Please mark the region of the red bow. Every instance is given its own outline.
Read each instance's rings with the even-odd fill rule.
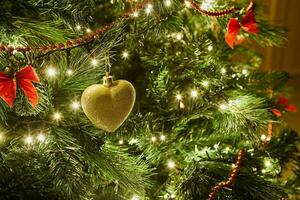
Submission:
[[[297,107],[295,105],[289,104],[289,99],[285,98],[287,97],[281,96],[280,96],[277,101],[277,105],[284,108],[286,111],[293,112],[297,112]],[[281,117],[282,115],[281,111],[277,109],[272,109],[273,114],[278,117]]]
[[[246,31],[254,34],[258,33],[258,28],[254,17],[253,10],[249,10],[246,15],[242,18],[241,22],[240,22],[236,19],[232,18],[231,17],[227,26],[227,32],[225,36],[225,40],[228,45],[233,49],[234,47],[234,43],[237,37],[239,31],[241,27]]]
[[[38,103],[38,94],[35,87],[32,82],[36,82],[35,83],[39,82],[39,78],[36,73],[32,66],[26,66],[16,73],[16,75],[12,78],[8,76],[3,72],[0,72],[0,96],[12,109],[16,96],[17,86],[17,82],[18,84],[25,94],[32,105],[34,107],[36,107]]]

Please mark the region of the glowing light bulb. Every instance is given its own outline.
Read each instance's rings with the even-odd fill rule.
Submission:
[[[134,11],[132,15],[134,16],[132,17],[138,17],[139,15],[140,14],[136,11],[135,12]]]
[[[121,145],[125,142],[121,139],[122,140],[119,140],[118,144]]]
[[[254,168],[252,169],[254,173],[255,172],[257,171],[257,168]]]
[[[153,5],[151,4],[149,4],[147,5],[145,10],[147,14],[150,14],[151,13],[153,9]]]
[[[55,68],[51,67],[48,67],[46,71],[47,76],[50,77],[54,77],[56,74],[57,73]]]
[[[226,73],[226,69],[225,68],[221,68],[221,74],[225,74]]]
[[[167,164],[168,168],[172,169],[175,168],[176,165],[174,161],[170,160],[169,160]]]
[[[53,118],[56,120],[60,120],[62,116],[61,115],[60,113],[56,112],[53,114]]]
[[[242,72],[243,75],[247,75],[248,74],[248,70],[247,69],[243,69]]]
[[[182,33],[177,33],[176,36],[177,41],[178,40],[182,40],[183,36]]]
[[[208,87],[209,86],[209,82],[207,81],[203,81],[202,84],[204,87]]]
[[[214,147],[216,149],[220,148],[219,147],[219,144],[215,144]]]
[[[234,168],[237,166],[234,164],[232,164],[231,167]]]
[[[213,46],[211,45],[208,46],[208,51],[212,51],[213,50]]]
[[[170,197],[171,198],[173,199],[177,196],[175,194],[171,194]]]
[[[267,170],[263,169],[261,170],[262,174],[265,174],[267,172],[265,171]]]
[[[126,59],[129,57],[129,53],[125,50],[122,54],[122,56],[125,60]]]
[[[191,92],[191,96],[194,98],[196,98],[198,96],[198,92],[196,90],[192,90]]]
[[[26,136],[24,140],[25,143],[29,145],[33,143],[33,139],[32,136],[28,135],[30,136]]]
[[[72,109],[77,110],[80,108],[80,103],[76,101],[74,101],[74,103],[73,101],[71,105]]]
[[[177,100],[180,101],[182,100],[182,95],[181,94],[177,94],[176,97]]]
[[[166,194],[162,197],[164,197],[164,199],[168,199],[168,196],[170,195]]]
[[[224,104],[222,104],[219,106],[221,110],[224,110],[228,107]]]
[[[139,200],[139,196],[137,195],[132,195],[134,196],[130,199],[133,200]]]
[[[154,136],[152,136],[151,139],[152,142],[156,142],[157,140],[158,139]]]
[[[0,140],[1,142],[4,138],[4,135],[1,131],[0,133]]]
[[[79,25],[77,25],[76,28],[77,30],[81,30],[81,26]]]
[[[187,0],[185,0],[185,5],[188,9],[189,8],[191,7],[191,3]]]
[[[46,138],[44,134],[42,133],[41,133],[37,135],[37,140],[40,142],[44,142]]]
[[[95,66],[99,63],[98,62],[96,59],[92,59],[91,62],[92,65]]]
[[[161,135],[160,138],[161,141],[165,141],[166,140],[166,136],[165,135]]]
[[[264,141],[267,139],[267,136],[264,134],[261,135],[261,140]]]
[[[91,31],[90,27],[89,29],[88,27],[86,30],[87,33],[90,33]]]
[[[184,109],[185,107],[184,103],[181,101],[179,103],[179,107],[180,109]]]
[[[267,168],[271,167],[272,163],[268,160],[266,160],[265,163],[264,163]]]
[[[74,72],[70,69],[69,69],[66,71],[67,75],[71,76],[73,73]]]
[[[172,3],[171,0],[165,0],[164,2],[165,6],[170,7]]]

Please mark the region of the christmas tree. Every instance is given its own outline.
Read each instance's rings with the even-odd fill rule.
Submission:
[[[299,193],[299,167],[300,159],[297,147],[300,141],[296,132],[290,129],[281,116],[298,109],[288,100],[285,85],[289,75],[283,72],[263,72],[259,70],[262,58],[256,47],[279,46],[285,44],[285,29],[265,21],[264,5],[247,0],[156,0],[64,0],[2,0],[0,6],[0,121],[0,200],[68,199],[121,200],[166,199],[203,200],[222,199],[245,200],[256,199],[275,200],[291,198]],[[292,173],[285,175],[287,170]]]

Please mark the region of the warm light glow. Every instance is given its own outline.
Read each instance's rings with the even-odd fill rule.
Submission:
[[[263,169],[261,170],[262,174],[265,174],[267,172],[265,171],[267,170]]]
[[[125,60],[126,59],[129,57],[129,53],[125,50],[122,54],[122,56]]]
[[[196,98],[198,96],[198,92],[196,90],[192,90],[191,92],[191,96],[194,98]]]
[[[213,50],[213,46],[211,45],[208,46],[208,51],[212,51]]]
[[[177,33],[176,36],[177,41],[178,40],[182,40],[183,36],[182,33]]]
[[[156,142],[157,140],[158,139],[154,136],[152,136],[151,139],[152,142]]]
[[[140,14],[136,11],[135,12],[134,11],[132,15],[134,16],[132,17],[138,17],[139,15]]]
[[[263,134],[262,136],[261,134],[261,140],[264,141],[266,140],[267,136]]]
[[[28,144],[32,144],[33,143],[33,139],[32,136],[26,136],[24,140],[25,143]]]
[[[266,160],[265,163],[264,163],[267,168],[271,167],[272,163],[268,160]]]
[[[90,33],[91,31],[90,27],[89,29],[88,27],[86,30],[87,33]]]
[[[171,169],[175,168],[176,165],[174,161],[170,160],[169,160],[167,164],[169,166],[167,167]]]
[[[184,103],[181,101],[179,103],[179,107],[180,109],[184,109],[185,107]]]
[[[242,72],[243,75],[247,75],[248,74],[248,70],[247,69],[243,69]]]
[[[95,66],[99,63],[98,62],[96,59],[92,59],[91,62],[92,65]]]
[[[37,140],[40,142],[44,142],[46,138],[44,134],[42,133],[41,133],[37,135]]]
[[[160,138],[161,141],[165,141],[166,140],[166,136],[165,135],[161,135]]]
[[[81,30],[81,26],[79,25],[77,25],[76,28],[77,30]]]
[[[56,120],[60,120],[62,116],[61,115],[60,113],[56,112],[53,114],[53,118]]]
[[[224,110],[228,107],[224,104],[222,104],[219,106],[221,110]]]
[[[226,69],[225,68],[221,68],[221,73],[224,74],[226,73]]]
[[[164,2],[165,6],[170,7],[172,3],[172,1],[170,0],[165,0]]]
[[[182,95],[181,94],[177,94],[176,97],[177,100],[180,101],[182,100]]]
[[[121,145],[125,142],[121,139],[122,140],[119,140],[118,144]]]
[[[147,5],[145,10],[147,14],[150,14],[151,13],[153,9],[153,5],[151,4],[149,4]]]
[[[189,1],[185,0],[185,6],[189,8],[191,7],[191,3]]]
[[[69,74],[69,76],[73,74],[73,71],[70,69],[69,68],[66,72],[68,76]]]
[[[170,195],[166,194],[162,197],[164,197],[164,199],[168,199],[168,196]]]
[[[74,101],[71,105],[72,109],[77,110],[80,108],[80,103],[76,101]]]
[[[48,67],[46,70],[47,76],[50,77],[54,77],[56,74],[57,73],[55,68],[51,67]]]
[[[231,167],[234,168],[237,166],[234,164],[233,163]]]
[[[209,82],[207,81],[203,81],[202,84],[204,87],[208,87],[209,86]]]
[[[4,138],[4,135],[1,131],[0,133],[0,140],[1,142]]]
[[[132,195],[134,196],[130,199],[133,200],[139,200],[139,196],[137,195]]]
[[[171,194],[170,198],[174,199],[176,196],[175,194]]]

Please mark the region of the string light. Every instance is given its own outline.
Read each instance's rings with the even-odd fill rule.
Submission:
[[[123,145],[124,142],[121,138],[118,143],[119,145]]]
[[[137,195],[132,195],[134,196],[130,199],[133,200],[139,200],[139,196]]]
[[[182,33],[177,33],[176,36],[177,41],[178,40],[182,40],[183,36]]]
[[[219,106],[221,110],[224,110],[228,107],[224,104],[222,104]]]
[[[92,59],[91,62],[92,65],[95,66],[99,63],[98,62],[96,59]]]
[[[184,109],[185,107],[184,103],[181,101],[179,103],[179,107],[180,109]]]
[[[211,45],[208,46],[208,51],[212,51],[213,50],[213,46]]]
[[[174,199],[176,196],[175,194],[171,194],[170,198]]]
[[[77,30],[81,30],[81,26],[79,25],[77,25],[76,28]]]
[[[237,167],[236,166],[234,163],[230,166],[233,168]]]
[[[24,140],[25,143],[29,145],[33,143],[33,139],[32,136],[28,135],[30,136],[26,136]]]
[[[165,0],[164,2],[165,6],[170,7],[172,3],[171,0]]]
[[[46,73],[48,77],[54,77],[56,74],[56,69],[52,67],[49,67],[46,69]]]
[[[166,194],[162,197],[164,197],[164,199],[168,199],[168,196],[170,195]]]
[[[150,14],[152,12],[153,6],[152,4],[149,4],[147,5],[145,10],[147,14]]]
[[[71,106],[73,110],[78,110],[80,107],[80,103],[76,101],[72,102]]]
[[[181,94],[177,94],[176,97],[177,100],[180,101],[182,100],[182,95]]]
[[[44,134],[43,133],[39,133],[41,134],[38,134],[37,139],[39,142],[44,142],[46,138]]]
[[[267,136],[264,134],[261,135],[261,140],[264,141],[266,140]]]
[[[4,137],[4,135],[1,131],[0,133],[0,141],[2,141]]]
[[[168,168],[172,169],[175,168],[176,165],[174,161],[170,160],[169,160],[167,164]]]
[[[132,17],[138,17],[139,15],[140,14],[136,11],[135,12],[134,11],[132,15],[134,16]]]
[[[265,163],[264,163],[267,168],[271,167],[272,164],[271,161],[267,160],[266,159]]]
[[[202,84],[204,87],[208,87],[209,86],[209,82],[207,81],[203,81]]]
[[[265,168],[264,170],[263,168],[261,171],[262,174],[265,174],[266,172]]]
[[[70,69],[69,69],[66,71],[67,75],[71,76],[73,73],[74,72]]]
[[[161,135],[160,138],[161,141],[165,141],[166,140],[166,136],[165,135]]]
[[[157,140],[156,136],[152,136],[151,139],[152,142],[156,142]]]
[[[61,115],[60,113],[56,112],[53,114],[53,118],[58,121],[59,120],[60,120],[62,116]]]
[[[247,75],[248,74],[248,70],[247,69],[243,69],[242,72],[243,75]]]
[[[221,68],[221,74],[225,74],[226,73],[226,69],[225,68]]]
[[[198,92],[196,90],[192,90],[191,92],[191,96],[194,98],[196,98],[198,96]]]
[[[185,0],[184,2],[186,7],[189,8],[191,7],[191,3],[189,1]]]
[[[91,31],[90,27],[89,29],[88,27],[86,30],[87,33],[90,33]]]
[[[122,54],[122,56],[125,60],[126,59],[129,57],[129,53],[125,50]]]

